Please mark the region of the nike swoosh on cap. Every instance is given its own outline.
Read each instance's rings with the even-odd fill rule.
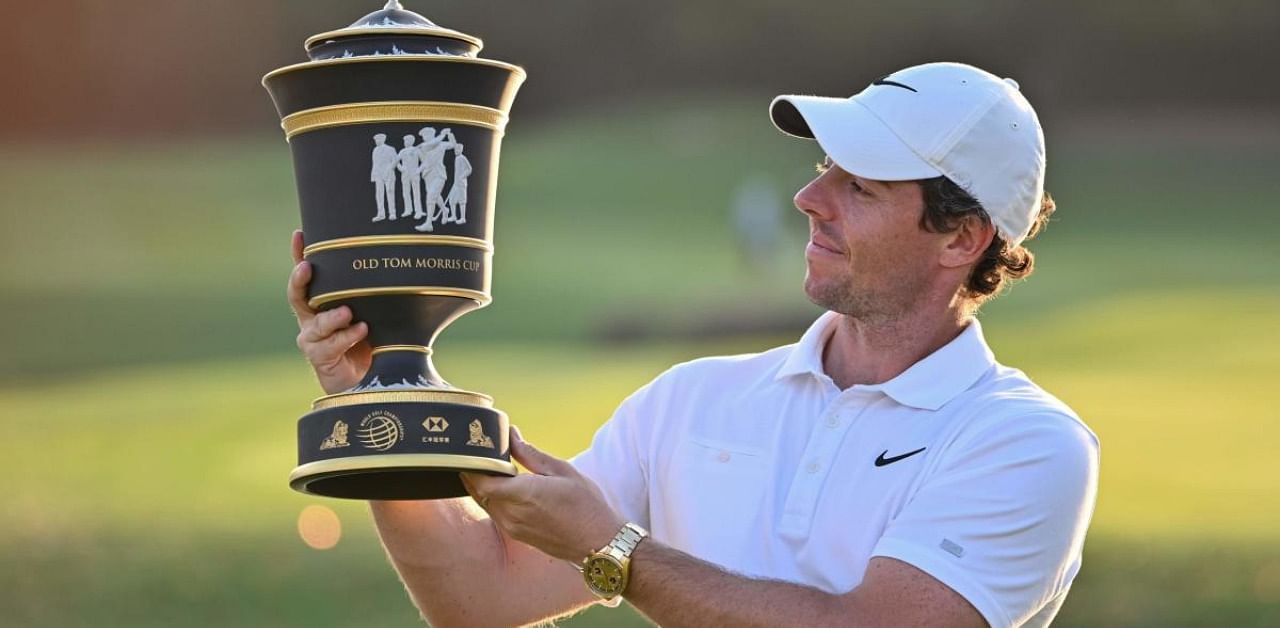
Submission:
[[[879,86],[883,85],[888,86],[894,86],[906,89],[918,93],[916,89],[907,85],[895,81],[885,80],[890,75],[886,75],[872,82],[872,86]]]

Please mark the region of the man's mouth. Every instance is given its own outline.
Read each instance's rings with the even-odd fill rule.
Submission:
[[[821,252],[837,255],[844,255],[843,251],[820,234],[816,233],[811,233],[811,237],[809,243],[810,246],[817,249]]]

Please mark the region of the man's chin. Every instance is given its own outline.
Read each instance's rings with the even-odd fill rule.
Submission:
[[[804,290],[809,300],[814,304],[829,310],[838,310],[844,293],[843,287],[835,285],[829,280],[815,278],[811,270],[806,276],[804,284]]]

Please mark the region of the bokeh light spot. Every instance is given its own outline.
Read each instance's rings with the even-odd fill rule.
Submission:
[[[331,509],[325,506],[312,504],[305,507],[299,515],[297,525],[299,534],[302,539],[309,547],[319,550],[325,550],[333,548],[339,542],[341,535],[341,523],[336,513]]]

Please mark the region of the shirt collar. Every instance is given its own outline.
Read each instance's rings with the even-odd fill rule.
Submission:
[[[835,329],[835,323],[840,315],[828,310],[816,320],[806,331],[798,342],[793,347],[774,378],[779,379],[806,373],[820,378],[825,376],[822,363],[822,357],[825,346]]]
[[[863,390],[879,390],[902,405],[929,410],[936,410],[970,387],[996,363],[992,352],[985,341],[980,322],[975,318],[950,342],[919,361],[892,379],[881,384],[856,386]],[[781,379],[806,373],[816,377],[827,378],[822,363],[823,351],[834,330],[840,314],[828,311],[817,319],[794,346],[774,378]]]

